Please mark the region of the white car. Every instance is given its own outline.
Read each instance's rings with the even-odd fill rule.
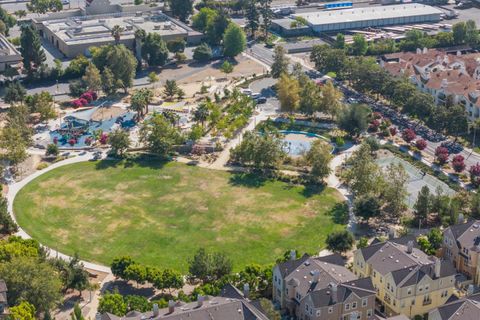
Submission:
[[[248,96],[251,96],[252,94],[252,90],[250,89],[242,89],[240,92]]]
[[[70,0],[61,0],[62,5],[69,5],[70,4]]]

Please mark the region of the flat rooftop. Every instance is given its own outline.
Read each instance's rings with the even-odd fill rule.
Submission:
[[[109,16],[96,16],[72,17],[63,19],[49,20],[42,22],[44,26],[54,33],[61,39],[67,43],[71,44],[76,43],[96,43],[102,41],[112,41],[111,30],[116,24],[124,29],[121,36],[124,39],[134,38],[135,30],[142,29],[149,33],[157,33],[162,36],[175,35],[188,35],[189,30],[173,22],[160,13],[144,13],[141,15],[134,13],[129,13],[117,14]]]
[[[0,55],[1,57],[10,56],[20,56],[20,53],[15,47],[5,36],[0,34]]]
[[[340,23],[362,21],[367,21],[381,19],[397,18],[415,16],[420,16],[434,14],[440,14],[444,13],[440,10],[431,6],[414,3],[406,4],[383,6],[378,6],[331,11],[323,11],[293,14],[294,17],[301,17],[307,20],[310,25],[320,25]]]

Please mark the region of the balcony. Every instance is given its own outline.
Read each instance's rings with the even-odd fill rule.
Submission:
[[[423,306],[429,305],[432,304],[432,300],[430,299],[428,300],[424,300],[423,302]]]

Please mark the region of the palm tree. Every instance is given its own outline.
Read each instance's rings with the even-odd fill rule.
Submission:
[[[120,40],[121,34],[124,30],[124,28],[118,25],[115,25],[111,30],[112,37],[115,39],[115,44],[119,44]]]
[[[207,120],[210,113],[210,111],[206,103],[201,103],[194,112],[193,114],[194,118],[195,121],[200,122],[201,122],[202,126],[204,126],[204,122]]]

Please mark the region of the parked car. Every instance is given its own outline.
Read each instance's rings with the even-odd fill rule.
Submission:
[[[258,97],[256,100],[257,104],[265,104],[267,102],[267,98],[262,96]]]

